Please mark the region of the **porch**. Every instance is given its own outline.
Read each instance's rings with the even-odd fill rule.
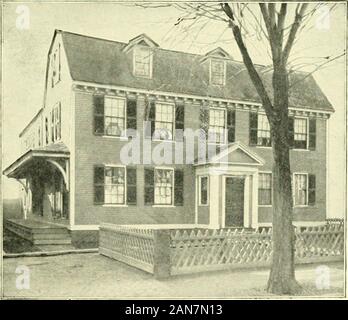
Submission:
[[[10,178],[16,179],[22,187],[22,205],[23,219],[28,219],[35,218],[47,220],[48,222],[59,221],[64,224],[69,220],[69,191],[70,187],[69,170],[69,151],[63,142],[54,144],[29,150],[21,156],[3,171],[3,174]]]
[[[67,227],[69,223],[69,152],[64,143],[61,142],[43,147],[29,150],[21,156],[2,172],[9,178],[12,178],[17,180],[21,186],[22,219],[5,219],[4,223],[4,227],[11,232],[35,245],[51,246],[52,245],[71,245],[71,239]]]

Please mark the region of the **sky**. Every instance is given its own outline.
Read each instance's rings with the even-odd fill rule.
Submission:
[[[203,54],[219,46],[228,52],[235,60],[242,60],[226,23],[212,20],[203,28],[203,24],[197,24],[188,28],[190,21],[173,26],[182,13],[173,7],[147,9],[129,4],[113,3],[16,3],[4,3],[3,20],[3,161],[4,168],[21,155],[18,135],[42,105],[43,101],[46,62],[49,46],[55,29],[59,29],[108,39],[126,42],[142,33],[146,33],[163,48],[188,52]],[[341,58],[316,71],[313,76],[336,110],[329,122],[329,216],[342,216],[346,199],[345,186],[345,128],[345,61]],[[290,60],[302,64],[303,71],[312,71],[314,67],[306,63],[323,61],[320,57],[337,55],[343,52],[345,45],[345,3],[339,3],[326,19],[322,19],[325,8],[314,14],[306,29],[302,30],[293,50]],[[246,28],[251,36],[247,44],[251,55],[255,63],[266,64],[270,63],[263,41],[258,43],[249,24]],[[14,198],[18,196],[18,184],[4,177],[3,198]],[[18,22],[24,11],[29,17],[24,26],[28,28],[18,28]]]

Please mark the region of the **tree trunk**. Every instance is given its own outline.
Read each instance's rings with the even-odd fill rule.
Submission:
[[[271,128],[273,155],[274,159],[273,172],[273,233],[272,237],[273,250],[272,263],[270,275],[268,282],[267,291],[276,294],[295,294],[301,289],[295,279],[294,260],[294,255],[295,235],[292,223],[293,217],[293,205],[291,181],[289,146],[288,113],[288,77],[286,68],[280,64],[275,64],[273,76],[274,104],[274,112],[269,119]]]

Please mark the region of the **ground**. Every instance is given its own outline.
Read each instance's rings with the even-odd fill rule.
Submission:
[[[4,296],[8,298],[13,297],[21,298],[25,297],[38,298],[75,298],[80,297],[89,298],[152,298],[159,297],[174,298],[178,297],[197,298],[211,297],[224,298],[262,296],[267,295],[264,289],[266,285],[269,271],[265,269],[251,270],[228,270],[203,273],[172,277],[166,280],[156,280],[152,275],[96,253],[70,254],[47,257],[36,257],[4,258]],[[296,276],[304,289],[303,295],[310,296],[321,296],[340,297],[344,295],[343,286],[344,275],[343,262],[327,263],[329,270],[329,288],[316,288],[318,277],[318,265],[314,264],[297,266]],[[30,284],[29,289],[16,289],[16,279],[19,275],[15,270],[20,266],[25,266],[29,268],[30,278]]]

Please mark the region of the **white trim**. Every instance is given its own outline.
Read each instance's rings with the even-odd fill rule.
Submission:
[[[191,99],[195,100],[199,100],[216,102],[220,102],[232,104],[239,104],[257,107],[262,107],[261,103],[240,100],[232,99],[214,98],[214,97],[194,95],[162,91],[141,89],[123,86],[107,85],[103,85],[91,82],[83,81],[73,81],[75,85],[88,86],[99,88],[103,88],[116,90],[123,91],[128,91],[140,93],[147,95],[151,94],[156,95],[168,96],[173,98],[178,97]],[[323,114],[327,114],[331,115],[334,111],[330,111],[314,109],[310,108],[306,109],[307,108],[297,108],[289,107],[289,110],[298,111],[309,112]]]
[[[306,172],[293,172],[293,207],[296,208],[305,208],[309,207],[308,202],[308,184],[309,180],[308,177],[308,173]],[[304,205],[296,205],[296,192],[295,187],[296,183],[295,179],[295,175],[306,175],[306,204]]]
[[[69,182],[70,186],[69,191],[69,217],[70,229],[75,225],[75,165],[76,167],[75,158],[75,119],[76,108],[75,103],[75,94],[74,90],[71,90],[70,101],[70,123],[69,127],[70,133],[70,149],[69,178]]]
[[[128,207],[128,205],[126,204],[116,204],[108,203],[106,204],[102,204],[102,207]]]
[[[197,176],[195,176],[195,224],[198,224],[198,186],[199,182],[197,181],[199,181]]]
[[[198,206],[209,206],[209,194],[210,190],[209,181],[209,175],[200,175],[202,176],[198,176]],[[201,182],[202,178],[207,178],[207,202],[206,204],[202,204],[201,201]]]
[[[262,205],[258,204],[258,207],[265,207],[272,208],[273,206],[273,192],[274,188],[273,183],[273,172],[271,171],[259,171],[258,174],[258,179],[260,174],[271,174],[271,204],[269,205]]]

